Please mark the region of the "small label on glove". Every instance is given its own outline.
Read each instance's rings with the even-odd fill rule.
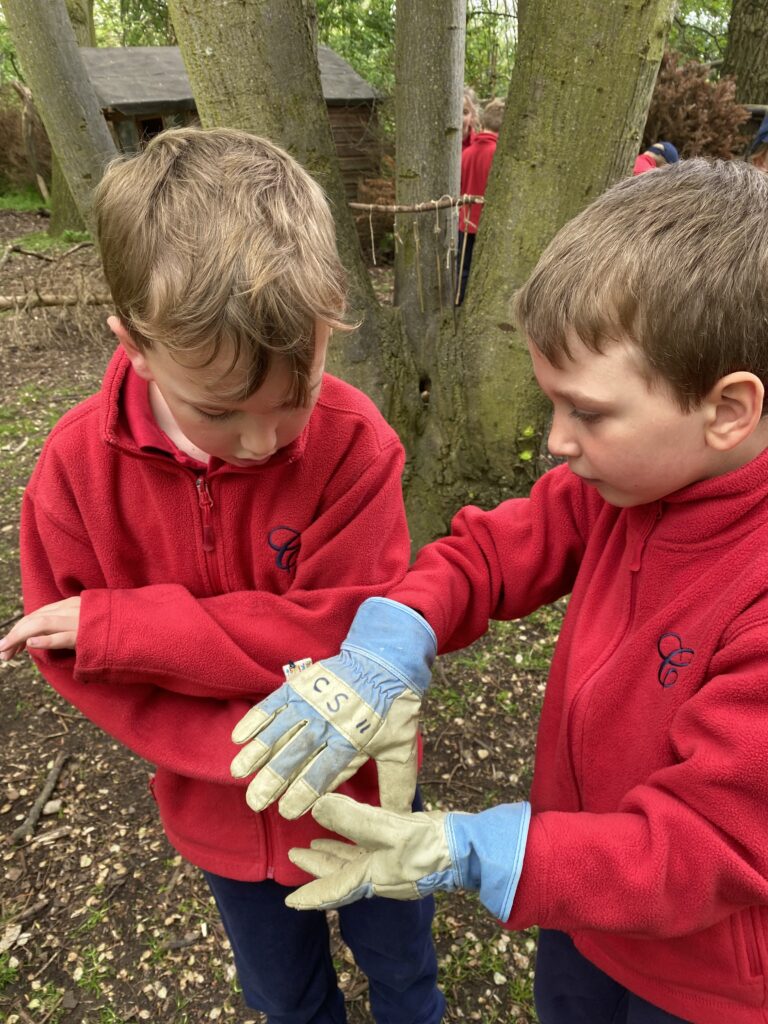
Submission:
[[[310,667],[313,663],[311,658],[306,658],[296,661],[292,661],[287,664],[282,666],[282,668],[286,681],[301,672]]]

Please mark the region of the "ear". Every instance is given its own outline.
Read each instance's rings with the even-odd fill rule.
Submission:
[[[764,386],[757,376],[747,371],[738,371],[722,377],[710,391],[705,400],[706,413],[705,418],[706,441],[709,447],[722,452],[731,451],[752,435],[760,422],[763,411]]]
[[[126,353],[137,375],[146,381],[152,381],[154,377],[147,361],[146,354],[137,347],[130,333],[120,318],[113,315],[108,318],[107,324]]]

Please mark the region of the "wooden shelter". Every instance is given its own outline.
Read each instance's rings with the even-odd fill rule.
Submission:
[[[146,141],[166,128],[199,123],[191,87],[178,47],[82,47],[81,51],[87,70],[118,148],[121,152],[135,152]],[[358,196],[358,183],[366,178],[379,176],[381,153],[377,114],[378,93],[341,57],[325,46],[318,46],[318,59],[322,87],[348,198],[354,201]]]

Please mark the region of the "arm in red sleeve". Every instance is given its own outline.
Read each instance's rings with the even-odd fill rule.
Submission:
[[[768,621],[763,610],[715,655],[707,682],[677,711],[669,732],[675,760],[626,793],[615,813],[543,812],[532,816],[523,870],[508,926],[515,929],[535,925],[564,930],[593,929],[643,937],[669,937],[695,933],[744,908],[768,903],[768,845],[765,838],[765,806],[768,793],[768,693],[764,682],[768,674]]]
[[[534,486],[528,499],[510,499],[488,513],[470,505],[455,516],[450,535],[424,547],[403,581],[388,592],[387,596],[421,612],[436,632],[441,653],[468,646],[486,632],[490,618],[506,620],[522,617],[571,591],[592,525],[599,514],[617,514],[563,465],[545,474]]]
[[[138,685],[130,688],[85,686],[74,678],[75,659],[72,652],[54,651],[35,654],[35,660],[43,676],[60,694],[106,732],[154,765],[168,768],[180,774],[229,785],[234,784],[228,767],[232,756],[231,729],[251,705],[243,700],[221,701],[183,696],[148,685]],[[49,555],[50,522],[38,516],[30,488],[25,496],[22,511],[21,549],[24,598],[27,611],[80,592],[83,587],[104,580],[92,550],[74,531],[56,539],[55,551],[67,553],[65,561],[59,554],[55,568]]]
[[[352,480],[342,481],[303,534],[294,580],[285,594],[256,590],[198,598],[183,587],[172,583],[127,589],[84,589],[75,670],[79,682],[147,684],[196,696],[241,697],[254,702],[283,682],[282,664],[308,656],[316,660],[337,650],[357,609],[364,599],[381,593],[402,577],[408,564],[409,542],[401,491],[402,449],[397,442],[384,447],[374,462]]]

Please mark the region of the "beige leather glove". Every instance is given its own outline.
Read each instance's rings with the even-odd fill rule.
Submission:
[[[333,839],[316,839],[309,849],[292,849],[289,858],[300,868],[319,877],[287,896],[286,904],[296,909],[329,909],[371,896],[382,896],[397,899],[416,899],[437,891],[477,890],[484,905],[500,920],[508,919],[522,869],[530,817],[530,805],[526,802],[501,805],[477,814],[434,812],[401,813],[358,803],[337,793],[320,798],[314,805],[312,814],[321,825],[356,842],[355,846]]]

